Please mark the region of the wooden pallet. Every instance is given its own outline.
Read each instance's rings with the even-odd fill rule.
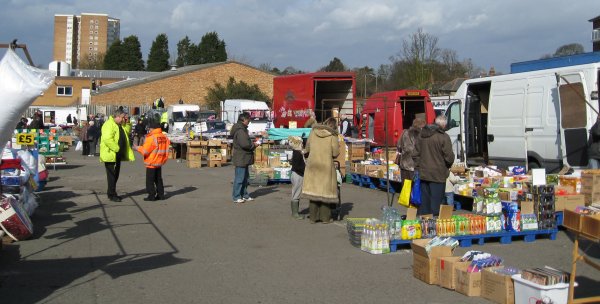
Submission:
[[[456,239],[460,242],[460,247],[471,247],[474,241],[475,242],[480,245],[484,245],[485,241],[498,240],[502,244],[510,244],[514,240],[523,238],[524,242],[534,242],[537,237],[547,237],[551,240],[556,240],[556,236],[558,231],[557,229],[550,229],[548,230],[538,230],[515,232],[511,232],[505,231],[497,233],[492,233],[480,235],[470,235],[452,236],[452,238]],[[401,246],[410,246],[411,240],[392,240],[390,243],[390,248],[391,252],[395,252]]]

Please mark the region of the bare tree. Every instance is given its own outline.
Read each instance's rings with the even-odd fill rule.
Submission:
[[[100,70],[104,68],[103,65],[105,55],[104,53],[100,53],[96,55],[95,55],[88,53],[83,56],[83,58],[79,61],[78,65],[78,68],[81,69]]]
[[[403,40],[403,46],[400,55],[401,60],[406,63],[405,70],[412,82],[412,86],[419,89],[426,89],[431,86],[431,81],[433,73],[434,64],[438,59],[440,55],[440,50],[437,45],[439,38],[424,32],[422,28],[419,28],[416,32],[410,35],[408,40]]]

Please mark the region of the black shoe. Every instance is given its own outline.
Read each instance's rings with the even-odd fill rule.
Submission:
[[[109,197],[109,200],[113,202],[121,202],[121,198],[117,196],[111,196],[113,197]]]
[[[118,199],[120,202],[123,198],[121,196],[115,195],[114,197]]]
[[[155,195],[155,200],[158,200],[156,201],[161,200],[165,200],[165,198],[166,197],[162,196],[157,195],[156,197]]]
[[[155,201],[158,200],[154,197],[146,197],[142,200],[147,201]]]

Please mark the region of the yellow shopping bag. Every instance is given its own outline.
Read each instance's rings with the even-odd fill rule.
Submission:
[[[412,186],[412,180],[406,179],[403,182],[402,188],[399,196],[398,203],[403,206],[408,207],[410,206],[410,198]]]

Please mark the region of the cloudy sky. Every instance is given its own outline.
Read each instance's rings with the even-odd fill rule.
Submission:
[[[121,38],[131,35],[139,36],[145,60],[153,40],[161,33],[167,33],[172,58],[176,57],[176,43],[186,35],[196,44],[206,32],[216,31],[226,43],[230,58],[257,66],[263,63],[282,69],[289,66],[306,71],[313,71],[328,64],[333,57],[338,57],[348,67],[377,66],[390,63],[389,58],[399,53],[403,40],[419,28],[439,38],[438,46],[455,50],[461,59],[471,58],[476,65],[488,69],[493,66],[497,71],[508,73],[512,62],[536,59],[545,54],[554,52],[558,46],[570,43],[581,43],[587,52],[591,51],[591,24],[588,20],[600,15],[600,0],[563,1],[559,0],[438,0],[407,1],[403,0],[201,0],[182,1],[168,0],[113,0],[91,1],[59,0],[0,0],[0,43],[7,43],[16,38],[27,45],[35,64],[46,67],[52,59],[53,23],[54,14],[104,13],[121,20]]]

